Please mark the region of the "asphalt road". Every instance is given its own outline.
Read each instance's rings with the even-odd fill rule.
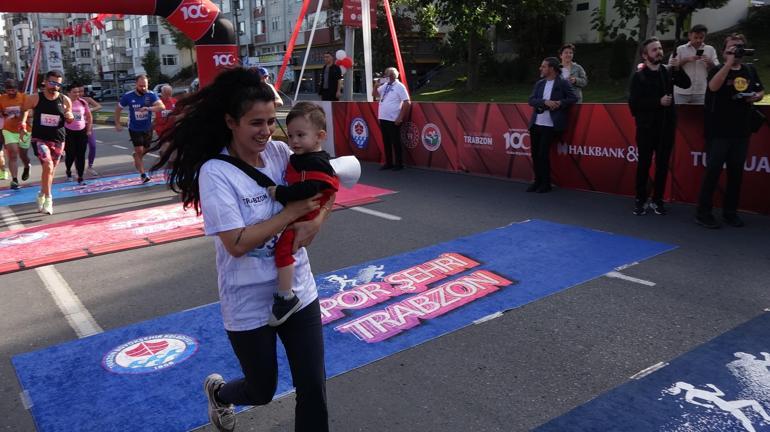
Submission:
[[[630,376],[658,362],[668,361],[763,312],[770,304],[770,217],[745,214],[746,228],[707,230],[693,224],[694,207],[674,203],[668,216],[631,216],[631,198],[559,189],[549,194],[527,194],[523,183],[418,169],[380,172],[375,165],[365,164],[361,182],[399,191],[365,207],[401,217],[397,222],[350,210],[336,211],[309,250],[314,271],[319,274],[521,221],[536,218],[674,244],[679,248],[623,270],[624,274],[657,283],[651,287],[620,279],[599,278],[505,313],[499,318],[466,328],[336,377],[327,382],[331,425],[333,431],[518,431],[531,429],[629,380]],[[199,238],[54,265],[101,328],[108,330],[217,301],[214,251],[211,239]],[[34,431],[33,419],[24,407],[10,357],[78,338],[46,289],[36,269],[1,276],[0,343],[0,430]],[[163,186],[140,190],[56,200],[54,216],[40,216],[30,204],[9,208],[20,223],[29,226],[166,204],[175,199]],[[293,395],[238,415],[239,431],[293,431]],[[127,133],[100,126],[96,168],[105,175],[132,171]],[[32,179],[39,178],[39,165],[34,165]]]

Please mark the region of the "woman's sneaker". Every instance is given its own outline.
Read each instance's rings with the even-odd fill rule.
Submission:
[[[98,177],[101,175],[92,167],[88,167],[86,171],[89,176],[94,177]]]
[[[39,192],[36,198],[36,201],[39,213],[42,213],[45,201],[45,196],[40,193]]]
[[[211,423],[219,432],[232,432],[235,428],[236,420],[234,410],[234,406],[230,404],[224,404],[217,400],[216,394],[225,383],[221,375],[217,374],[211,374],[204,380],[204,389],[208,402],[208,415]]]
[[[272,312],[269,318],[268,323],[270,326],[275,327],[282,324],[295,312],[301,308],[302,303],[296,294],[288,300],[277,294],[274,294],[274,303],[272,307]]]
[[[652,201],[649,203],[649,207],[653,210],[655,214],[660,215],[665,215],[667,214],[667,210],[664,205],[663,201],[659,200],[655,200],[657,201]]]
[[[44,198],[43,208],[42,212],[52,216],[53,212],[53,204],[52,197],[49,196]]]

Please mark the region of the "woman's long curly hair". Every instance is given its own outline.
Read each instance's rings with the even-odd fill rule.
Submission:
[[[248,69],[236,68],[219,73],[213,83],[178,102],[173,113],[173,124],[161,134],[152,150],[159,150],[162,144],[168,144],[159,161],[153,166],[152,170],[163,169],[171,159],[167,181],[171,189],[180,194],[185,208],[192,207],[199,215],[200,211],[200,197],[198,181],[199,170],[204,163],[218,154],[232,142],[232,133],[225,121],[226,113],[237,122],[257,102],[274,103],[274,94],[270,88],[262,83],[258,74]]]

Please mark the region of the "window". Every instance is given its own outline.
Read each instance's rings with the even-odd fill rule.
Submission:
[[[256,22],[256,35],[263,35],[265,32],[265,22],[264,20],[260,20]]]
[[[255,0],[255,8],[260,9],[264,8],[264,0]]]
[[[162,65],[167,66],[176,66],[178,62],[178,58],[177,55],[171,55],[165,54],[163,55],[162,56]]]
[[[78,56],[81,57],[87,58],[91,56],[91,50],[89,49],[82,49],[78,50]]]
[[[239,35],[241,35],[245,34],[245,22],[241,21],[238,23],[238,27]]]
[[[271,29],[272,31],[276,31],[280,30],[280,17],[273,17],[271,20]]]
[[[576,11],[585,11],[589,10],[589,4],[588,2],[584,2],[582,3],[578,3],[576,6]]]
[[[172,44],[171,35],[169,34],[161,34],[160,39],[162,45],[170,45]]]

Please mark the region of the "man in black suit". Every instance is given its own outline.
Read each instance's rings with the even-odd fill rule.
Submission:
[[[340,67],[334,63],[334,56],[330,51],[323,54],[325,63],[321,73],[321,79],[318,92],[323,101],[337,101],[340,99],[342,91],[342,75]]]
[[[529,103],[534,109],[529,125],[531,144],[531,153],[533,161],[535,178],[533,183],[527,188],[527,192],[547,193],[551,191],[550,164],[550,151],[551,145],[567,127],[569,106],[577,102],[577,97],[570,83],[562,78],[560,62],[554,57],[547,57],[541,64],[539,70],[542,79],[537,82],[529,99]]]

